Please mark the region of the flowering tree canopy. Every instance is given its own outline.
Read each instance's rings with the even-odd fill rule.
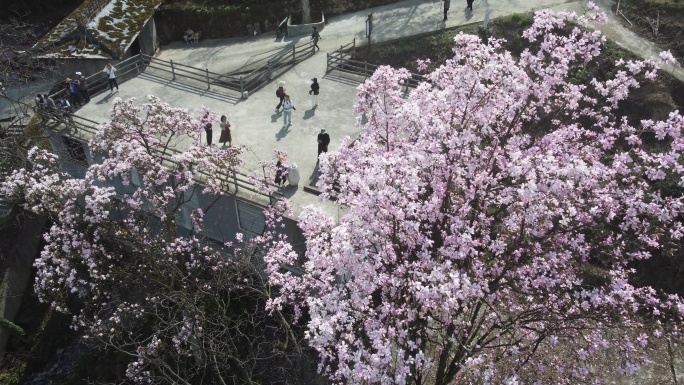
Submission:
[[[280,297],[270,302],[274,310],[289,302],[305,310],[309,343],[319,352],[321,369],[333,379],[351,383],[411,384],[494,383],[593,383],[605,368],[605,361],[617,362],[615,369],[623,375],[634,374],[645,362],[649,339],[660,337],[666,328],[677,335],[684,311],[680,298],[632,283],[630,263],[674,248],[682,238],[684,118],[675,110],[667,120],[632,122],[615,114],[618,104],[644,79],[653,79],[660,64],[672,59],[668,52],[661,55],[662,61],[619,61],[613,78],[573,85],[569,75],[599,56],[604,39],[599,32],[583,29],[588,21],[606,17],[593,11],[590,16],[540,11],[524,35],[531,45],[518,58],[505,51],[500,40],[481,41],[478,37],[462,34],[455,37],[454,57],[432,72],[405,98],[401,88],[411,73],[382,66],[358,90],[356,109],[363,132],[355,142],[344,142],[339,151],[322,157],[321,187],[349,210],[337,223],[314,207],[308,208],[299,219],[308,241],[304,274],[300,277],[278,268],[284,264],[294,264],[297,256],[283,241],[276,241],[267,259],[272,283],[281,287]]]
[[[29,155],[32,167],[14,172],[2,186],[2,192],[23,201],[28,210],[49,216],[53,224],[45,237],[46,245],[34,264],[37,270],[35,290],[41,301],[51,303],[57,311],[73,315],[73,327],[83,331],[87,340],[130,358],[126,376],[135,383],[217,384],[285,381],[307,383],[299,377],[307,360],[302,360],[299,340],[281,313],[267,314],[265,305],[270,289],[250,260],[250,256],[228,243],[221,247],[205,241],[203,216],[212,206],[196,208],[191,213],[190,229],[178,227],[183,206],[202,190],[211,196],[224,192],[225,173],[239,164],[240,147],[221,148],[201,146],[199,138],[207,119],[213,119],[213,113],[204,110],[194,114],[172,107],[151,96],[148,103],[137,107],[132,100],[114,100],[110,122],[101,125],[90,144],[93,154],[101,159],[88,167],[84,179],[74,179],[60,170],[59,160],[55,155],[34,148]],[[239,233],[236,242],[243,242]]]

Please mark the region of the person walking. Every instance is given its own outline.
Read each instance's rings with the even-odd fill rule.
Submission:
[[[473,1],[474,0],[467,0],[467,7],[472,13],[473,7],[472,9]]]
[[[443,21],[446,21],[447,19],[447,14],[450,7],[450,0],[443,0],[443,7],[444,17]],[[468,0],[466,1],[470,2],[473,0]]]
[[[320,49],[317,44],[319,40],[320,39],[321,39],[319,32],[318,32],[316,27],[313,27],[313,31],[311,37],[312,42],[314,49],[314,53],[316,48]]]
[[[79,82],[79,91],[83,98],[85,103],[89,103],[90,102],[90,98],[87,84],[87,80],[85,76],[80,72],[76,72],[76,75]]]
[[[312,106],[315,107],[319,104],[317,102],[320,86],[318,82],[317,83],[317,78],[312,78],[312,83],[310,87],[309,95],[312,95]]]
[[[286,94],[284,86],[285,83],[281,81],[277,90],[276,91],[276,96],[279,97],[279,104],[275,107],[275,112],[278,113],[280,108],[281,107],[284,100]]]
[[[292,111],[297,109],[294,107],[294,103],[291,99],[289,95],[285,95],[285,98],[283,102],[284,117],[283,124],[283,128],[287,127],[292,125],[291,115],[292,117]]]
[[[326,133],[325,129],[321,129],[321,130],[317,137],[318,147],[318,156],[320,156],[322,152],[323,153],[327,153],[328,149],[328,146],[330,142],[330,137],[328,133]]]
[[[219,140],[220,143],[223,143],[223,146],[225,146],[226,142],[231,146],[232,146],[231,126],[229,122],[227,121],[227,117],[223,114],[220,119],[220,123],[219,125],[221,129],[221,132]]]
[[[118,92],[119,89],[116,77],[116,68],[110,64],[107,64],[104,70],[102,71],[105,72],[108,76],[108,80],[110,88],[110,92],[113,92],[113,89],[115,86]]]

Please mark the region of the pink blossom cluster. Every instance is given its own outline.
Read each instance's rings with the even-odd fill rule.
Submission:
[[[58,311],[73,315],[73,328],[83,331],[87,339],[120,349],[127,349],[135,358],[128,368],[128,377],[138,383],[168,383],[155,363],[168,359],[169,346],[179,358],[191,355],[189,342],[201,337],[202,326],[192,317],[180,320],[174,318],[176,313],[197,313],[195,300],[180,301],[181,294],[212,296],[229,290],[243,290],[247,284],[234,284],[234,266],[201,239],[204,228],[204,209],[198,208],[190,212],[191,233],[179,235],[177,222],[182,206],[199,193],[222,194],[225,190],[226,174],[240,165],[241,146],[222,149],[201,146],[197,136],[213,113],[205,109],[196,113],[173,107],[150,95],[149,103],[137,106],[132,100],[115,99],[110,121],[100,126],[90,145],[93,155],[101,160],[87,167],[84,179],[74,179],[60,169],[58,156],[36,148],[29,152],[30,169],[16,170],[0,187],[1,192],[22,202],[27,210],[50,217],[52,225],[44,236],[45,246],[33,264],[36,268],[35,291],[41,301],[51,304]],[[213,319],[209,325],[221,325]]]
[[[338,222],[311,206],[299,218],[308,246],[301,275],[281,267],[297,265],[300,257],[284,239],[273,238],[267,259],[270,282],[280,288],[279,296],[269,303],[274,309],[293,305],[305,318],[309,342],[320,354],[320,369],[334,380],[346,383],[414,384],[423,383],[591,383],[605,376],[603,362],[619,362],[614,374],[631,375],[647,362],[648,333],[661,338],[665,321],[671,323],[676,337],[684,314],[682,299],[633,284],[631,262],[663,252],[682,241],[682,196],[671,189],[684,187],[682,160],[684,120],[677,110],[664,121],[633,122],[615,115],[616,108],[641,81],[652,79],[660,63],[649,61],[619,62],[615,78],[574,85],[569,79],[573,70],[588,65],[600,53],[603,35],[580,27],[588,21],[606,18],[598,12],[590,16],[540,11],[525,36],[533,45],[516,58],[502,48],[502,42],[493,38],[484,45],[477,36],[456,35],[454,57],[425,77],[425,81],[404,99],[401,86],[411,76],[407,70],[381,67],[358,90],[357,113],[363,132],[352,146],[348,137],[338,151],[322,156],[320,187],[347,209]],[[656,136],[658,145],[644,144],[643,137]]]

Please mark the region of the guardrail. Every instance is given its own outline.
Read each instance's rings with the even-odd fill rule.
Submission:
[[[216,86],[235,91],[240,93],[242,98],[256,91],[293,66],[312,56],[314,52],[314,48],[310,41],[299,45],[294,45],[286,51],[282,51],[276,54],[262,65],[247,73],[236,73],[220,74],[212,72],[208,68],[202,69],[171,61],[167,61],[143,54],[140,55],[144,67],[158,70],[168,73],[174,81],[180,78],[192,80],[206,84],[207,89]]]
[[[355,38],[352,43],[347,44],[332,52],[326,54],[326,74],[334,70],[360,76],[367,78],[371,76],[379,66],[371,63],[354,60],[352,58],[356,51]],[[415,88],[422,81],[424,81],[423,76],[415,73],[411,73],[411,77],[407,79],[403,85],[405,95],[409,93],[409,88]]]
[[[228,193],[236,193],[241,189],[247,190],[267,198],[271,201],[283,199],[284,197],[281,187],[269,182],[265,182],[270,189],[266,191],[257,188],[251,177],[245,173],[235,169],[224,172],[219,172],[219,179],[223,182],[226,187]],[[63,124],[69,128],[73,128],[75,133],[82,131],[94,135],[97,133],[97,126],[101,123],[76,115],[72,115],[69,119],[59,120],[59,123]],[[177,163],[170,158],[174,155],[182,152],[172,148],[167,148],[163,154],[160,150],[155,150],[155,155],[162,157],[162,163],[177,165]],[[201,184],[205,178],[210,176],[206,173],[202,172],[194,176],[196,182]],[[76,137],[76,140],[83,141]]]

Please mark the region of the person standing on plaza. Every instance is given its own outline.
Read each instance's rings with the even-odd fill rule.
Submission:
[[[232,146],[232,140],[231,129],[230,131],[231,126],[229,122],[227,121],[227,117],[223,114],[220,119],[220,123],[219,125],[221,129],[221,132],[219,140],[220,143],[223,143],[223,146],[225,146],[226,142],[231,146]]]
[[[76,72],[76,75],[79,82],[79,91],[83,98],[85,103],[89,103],[90,102],[90,98],[88,90],[87,81],[86,77],[80,72]]]
[[[113,92],[113,88],[116,87],[117,91],[119,90],[117,81],[116,76],[116,68],[110,64],[107,64],[104,70],[102,71],[105,72],[108,76],[108,80],[110,88],[110,92]]]
[[[447,19],[447,14],[450,7],[450,0],[443,0],[443,5],[444,19],[442,20],[446,21]],[[468,0],[466,1],[470,1],[472,0]]]
[[[317,137],[318,147],[318,156],[320,156],[322,152],[323,153],[327,153],[328,149],[328,146],[330,142],[330,137],[328,133],[326,133],[325,129],[321,129],[321,130]]]
[[[312,106],[315,107],[319,104],[317,102],[320,86],[318,82],[317,83],[317,78],[314,78],[310,80],[312,80],[312,85],[311,83],[309,94],[312,95]]]
[[[213,134],[213,125],[209,112],[207,112],[202,119],[202,123],[204,124],[204,129],[206,134],[206,138],[207,144],[210,148],[212,144]]]
[[[294,103],[291,99],[289,95],[285,95],[284,101],[283,102],[284,118],[283,123],[283,127],[291,126],[292,124],[291,115],[292,117],[292,111],[297,109],[294,107]]]
[[[313,27],[313,31],[311,37],[312,43],[315,51],[316,48],[320,49],[317,44],[319,40],[320,39],[321,39],[319,32],[318,32],[316,27]]]
[[[276,91],[276,96],[280,99],[279,103],[276,107],[275,112],[278,113],[280,108],[281,107],[284,100],[286,94],[284,86],[285,82],[280,81],[278,89]]]

